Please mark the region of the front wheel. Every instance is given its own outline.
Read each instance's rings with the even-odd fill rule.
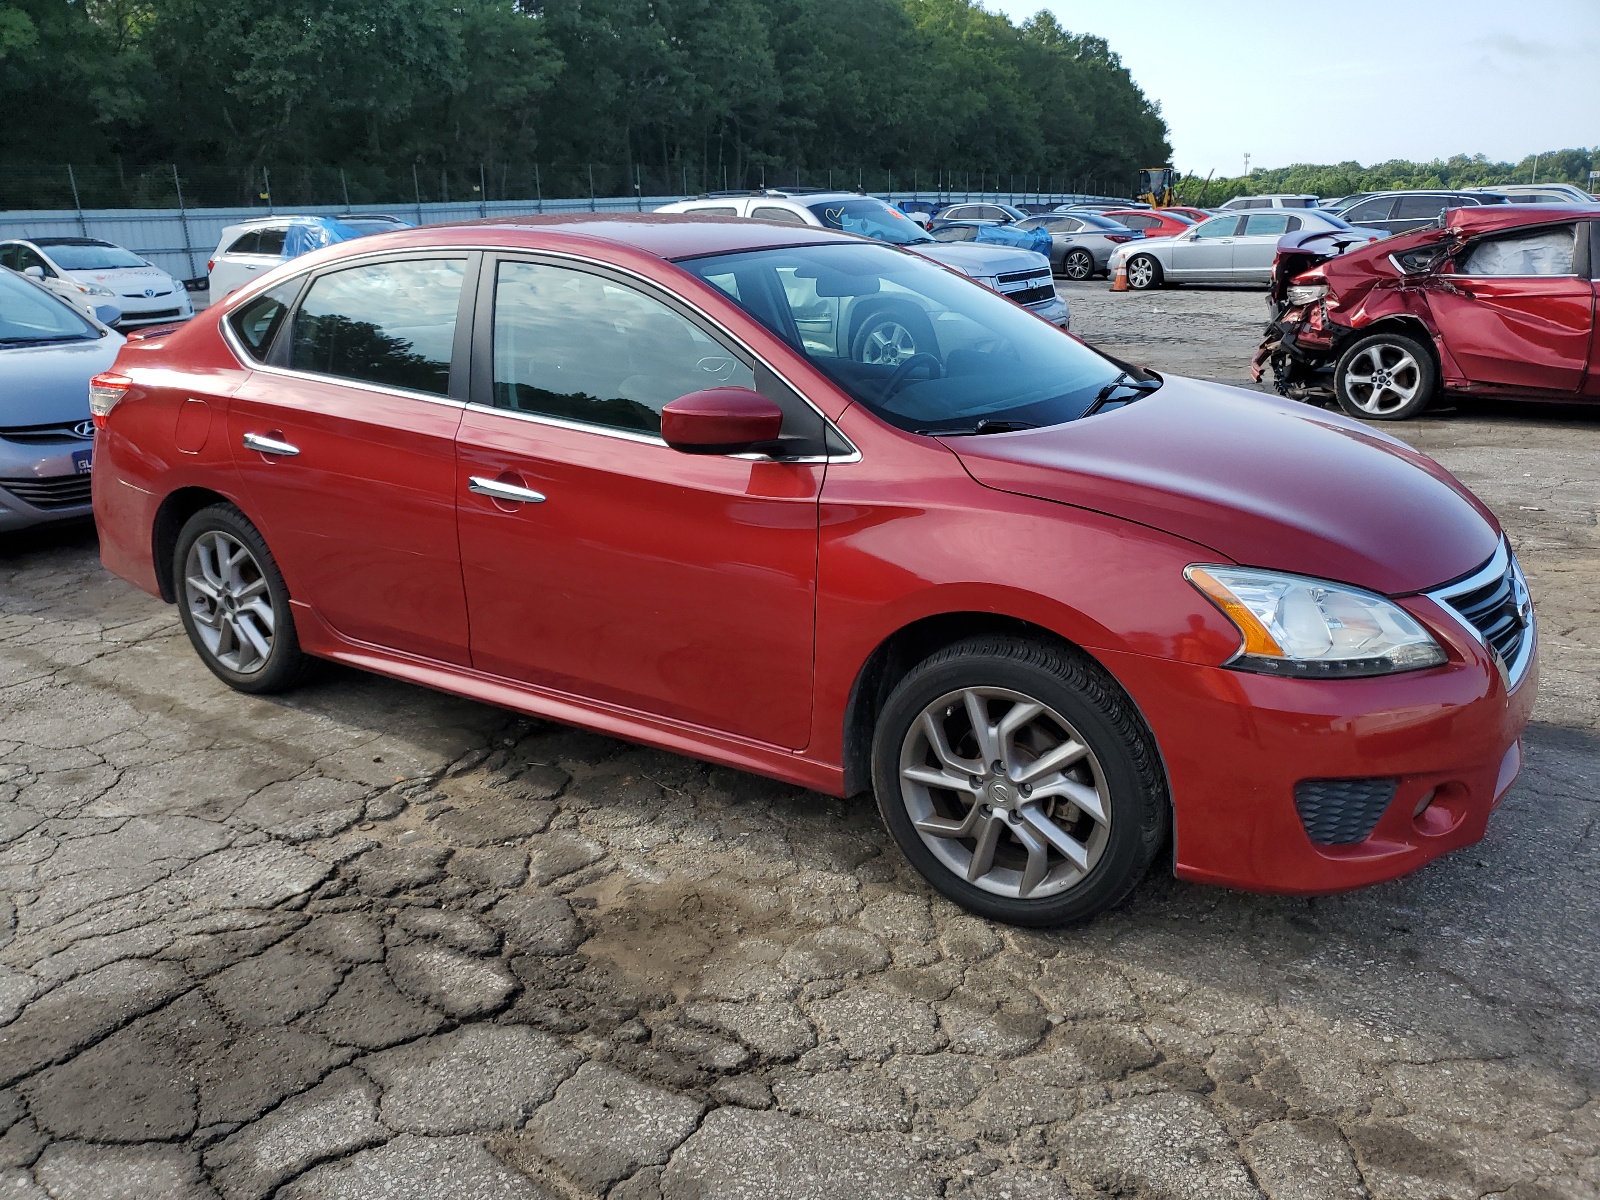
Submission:
[[[180,617],[194,648],[210,670],[236,691],[260,694],[285,690],[302,681],[312,661],[300,650],[287,590],[277,564],[256,527],[232,504],[218,504],[203,509],[188,520],[178,535],[174,555],[174,572]]]
[[[1127,264],[1127,275],[1129,287],[1134,290],[1148,290],[1161,286],[1163,275],[1161,264],[1153,257],[1146,254],[1140,254],[1132,257]]]
[[[891,693],[878,722],[873,747],[874,787],[881,816],[907,858],[946,897],[982,916],[1024,926],[1052,926],[1085,920],[1125,899],[1144,874],[1166,836],[1169,804],[1153,741],[1127,696],[1098,666],[1061,647],[1015,638],[993,637],[968,640],[934,654],[909,672]]]
[[[1354,341],[1341,355],[1335,367],[1335,394],[1342,408],[1351,416],[1371,420],[1401,420],[1417,415],[1431,402],[1436,385],[1436,371],[1431,354],[1417,340],[1397,333],[1381,332]]]

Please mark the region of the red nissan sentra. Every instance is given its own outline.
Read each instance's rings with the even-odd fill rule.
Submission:
[[[1385,435],[1303,405],[1121,365],[966,278],[896,248],[819,229],[734,220],[587,215],[425,228],[350,242],[287,263],[171,333],[130,342],[92,391],[99,430],[93,493],[106,565],[177,606],[198,655],[220,679],[247,693],[287,689],[320,657],[846,796],[870,788],[900,848],[941,892],[978,913],[1024,925],[1080,920],[1125,898],[1169,839],[1180,878],[1285,893],[1329,892],[1392,878],[1478,839],[1516,773],[1535,688],[1534,620],[1522,574],[1492,514],[1442,468]]]

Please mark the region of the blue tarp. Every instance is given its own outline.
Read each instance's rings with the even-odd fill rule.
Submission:
[[[330,245],[362,236],[359,231],[331,217],[296,217],[286,232],[284,253],[286,258],[293,258]]]
[[[978,227],[974,241],[978,243],[1000,244],[1037,251],[1048,256],[1052,248],[1052,239],[1049,232],[1042,228],[1020,229],[1010,225],[986,225]]]

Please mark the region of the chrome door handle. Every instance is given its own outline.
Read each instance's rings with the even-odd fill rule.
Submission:
[[[543,503],[546,498],[543,494],[532,489],[481,476],[471,476],[469,480],[469,490],[499,500],[523,503]]]
[[[294,456],[300,453],[299,448],[287,442],[260,434],[248,433],[243,435],[242,442],[245,448],[265,454],[280,456]]]

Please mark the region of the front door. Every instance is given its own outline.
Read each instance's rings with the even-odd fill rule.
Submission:
[[[1234,234],[1243,217],[1227,214],[1204,222],[1191,233],[1174,240],[1169,252],[1172,265],[1168,273],[1173,279],[1226,281],[1231,280]]]
[[[1587,366],[1595,314],[1595,291],[1587,272],[1587,248],[1576,237],[1583,224],[1568,223],[1514,231],[1471,242],[1457,257],[1454,273],[1444,275],[1428,293],[1429,307],[1446,347],[1470,382],[1572,393],[1580,389]]]
[[[680,453],[659,440],[660,409],[678,396],[715,385],[755,386],[756,370],[686,313],[626,280],[564,264],[506,258],[485,267],[476,324],[472,399],[459,431],[456,495],[474,667],[495,675],[788,748],[801,749],[808,741],[811,708],[815,573],[822,464]]]
[[[466,387],[465,354],[451,398],[458,308],[473,259],[459,254],[383,261],[325,272],[313,278],[263,368],[254,371],[230,402],[228,431],[251,511],[279,562],[292,596],[313,606],[339,633],[359,641],[461,665],[468,664],[466,611],[456,534],[454,444]]]

